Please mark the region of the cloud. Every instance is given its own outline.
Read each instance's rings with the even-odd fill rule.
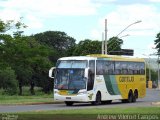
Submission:
[[[43,28],[43,26],[42,22],[43,24],[42,20],[40,20],[35,17],[31,15],[27,15],[26,18],[27,20],[26,25],[29,27],[26,29],[38,29]]]
[[[54,22],[54,18],[58,16],[87,16],[91,15],[96,14],[98,6],[100,5],[98,5],[92,2],[92,0],[3,0],[5,1],[0,1],[0,19],[4,20],[13,20],[18,21],[20,17],[23,17],[26,24],[27,24],[29,30],[30,29],[36,29],[43,28],[45,23],[46,19],[52,19]]]
[[[117,0],[90,0],[93,2],[91,3],[102,4],[107,4],[117,2]]]
[[[111,4],[120,5],[125,5],[138,4],[148,4],[152,1],[159,1],[157,0],[92,0],[92,2],[103,5]]]
[[[2,19],[4,21],[14,19],[12,20],[18,21],[19,20],[21,16],[17,11],[9,9],[3,9],[5,10],[0,10],[1,15],[0,13],[0,19]]]
[[[145,5],[139,4],[135,4],[133,5],[129,5],[125,6],[123,5],[118,6],[115,10],[109,13],[104,17],[100,19],[100,22],[101,26],[104,26],[104,19],[107,18],[108,24],[108,29],[109,35],[114,36],[116,35],[126,27],[131,24],[137,21],[137,20],[141,20],[143,22],[135,24],[132,25],[123,32],[123,35],[126,34],[141,36],[154,36],[156,35],[154,34],[159,32],[160,22],[159,24],[160,18],[160,14],[158,10],[152,5]]]
[[[102,32],[98,31],[97,29],[93,29],[90,34],[91,38],[91,39],[100,40],[98,39],[102,38]]]
[[[123,5],[121,4],[126,5],[127,5],[131,4],[129,5],[134,4],[148,4],[150,2],[147,0],[120,0],[122,1],[117,1],[114,3],[119,4]]]
[[[46,17],[46,16],[63,15],[79,15],[77,16],[84,15],[91,15],[96,13],[96,4],[92,3],[91,0],[9,0],[5,2],[3,1],[2,1],[0,6],[6,8],[13,10],[17,10],[17,12],[24,13],[33,13],[39,16]],[[2,4],[3,2],[3,6]]]
[[[148,0],[151,2],[160,2],[160,0]]]

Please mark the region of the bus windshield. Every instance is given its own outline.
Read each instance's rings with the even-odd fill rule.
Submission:
[[[62,89],[66,90],[79,89],[77,90],[84,89],[86,88],[86,81],[87,81],[85,77],[84,78],[84,73],[85,69],[81,69],[77,68],[79,69],[75,68],[77,69],[73,68],[75,69],[68,68],[70,69],[66,68],[58,68],[56,71],[55,79],[55,83],[53,84],[55,84],[54,88],[57,89],[61,89],[62,91]]]
[[[87,66],[87,60],[61,60],[57,62],[57,68],[86,68]]]

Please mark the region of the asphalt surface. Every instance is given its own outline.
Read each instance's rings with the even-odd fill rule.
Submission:
[[[89,103],[77,103],[72,106],[67,106],[64,104],[49,104],[33,105],[0,105],[0,113],[13,112],[19,112],[34,111],[51,110],[61,110],[68,109],[66,110],[73,109],[80,109],[97,108],[108,108],[121,107],[125,108],[123,107],[142,107],[142,106],[144,107],[151,106],[149,107],[153,106],[157,106],[151,103],[156,102],[160,102],[160,90],[154,89],[147,89],[147,93],[145,98],[139,99],[138,99],[136,103],[120,103],[122,102],[117,100],[115,101],[114,101],[110,104],[101,105],[97,106],[94,106]]]

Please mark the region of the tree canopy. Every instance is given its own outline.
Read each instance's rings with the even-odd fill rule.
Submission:
[[[76,43],[74,42],[77,41],[73,38],[69,36],[64,32],[58,31],[47,31],[45,32],[36,34],[31,36],[32,37],[41,44],[49,46],[52,50],[53,52],[54,50],[54,55],[53,53],[50,57],[50,60],[54,62],[54,64],[59,57],[68,56],[68,54],[72,54],[67,52],[70,52],[68,51],[73,52],[70,50],[72,50]]]
[[[49,56],[52,52],[48,46],[44,45],[41,44],[32,37],[26,36],[24,36],[20,33],[24,33],[19,29],[24,25],[19,22],[13,25],[11,25],[10,21],[9,23],[5,23],[1,21],[0,24],[1,27],[0,32],[1,30],[0,39],[0,65],[1,73],[6,72],[3,70],[8,70],[8,73],[11,72],[13,77],[15,73],[16,78],[18,81],[19,90],[19,94],[22,94],[22,86],[25,85],[31,85],[32,91],[33,89],[33,88],[36,83],[36,81],[33,81],[33,76],[40,76],[41,73],[44,73],[45,78],[42,79],[48,81],[48,70],[51,66],[51,63],[48,58]],[[13,35],[5,32],[15,26],[16,27],[15,32],[14,30]],[[4,88],[4,86],[0,86],[0,88]],[[11,82],[14,80],[10,80]],[[39,75],[36,74],[39,73]],[[34,93],[33,90],[32,93]]]
[[[116,53],[116,51],[120,51],[121,49],[121,45],[123,44],[123,40],[118,38],[119,37],[113,37],[109,39],[108,42],[108,46],[107,44],[108,48],[107,46],[108,54],[111,54],[111,51],[113,54],[115,50]]]
[[[101,42],[96,40],[94,41],[89,39],[85,39],[87,40],[80,41],[76,46],[73,52],[73,55],[77,56],[82,55],[80,56],[91,54],[100,54],[101,52]]]
[[[154,44],[155,43],[158,54],[160,54],[160,34],[159,32],[156,36],[156,40],[154,40]]]
[[[92,40],[88,39],[82,40],[77,44],[75,42],[76,40],[72,37],[68,35],[64,32],[58,31],[48,31],[29,36],[23,35],[22,29],[28,27],[20,21],[16,22],[10,20],[4,23],[1,19],[0,22],[0,76],[1,78],[0,81],[0,88],[4,88],[6,92],[10,92],[12,94],[17,94],[17,88],[19,88],[19,94],[21,95],[23,94],[22,87],[26,85],[30,86],[30,90],[31,94],[35,94],[34,89],[35,86],[41,87],[43,91],[47,93],[47,92],[52,91],[53,87],[53,80],[48,78],[48,71],[52,65],[54,66],[58,58],[66,56],[81,56],[91,54],[101,54],[101,50],[102,42],[97,40]],[[121,39],[114,37],[109,39],[108,44],[108,51],[116,51],[120,50],[123,42]]]
[[[76,46],[73,51],[73,54],[71,55],[81,55],[96,54],[101,54],[101,52],[102,42],[97,40],[94,40],[86,39],[81,41],[76,45]],[[123,40],[116,37],[113,37],[108,40],[107,48],[108,54],[114,54],[114,50],[116,52],[121,50],[121,45],[123,44]]]

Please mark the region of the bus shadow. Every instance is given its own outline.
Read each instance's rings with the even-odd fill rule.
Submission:
[[[105,106],[103,105],[108,106],[121,105],[128,105],[126,104],[130,105],[142,103],[146,102],[144,101],[137,101],[134,103],[124,103],[120,101],[115,101],[117,102],[114,102],[107,104],[93,105],[90,103],[75,103],[74,102],[73,107],[77,107],[88,106]]]

